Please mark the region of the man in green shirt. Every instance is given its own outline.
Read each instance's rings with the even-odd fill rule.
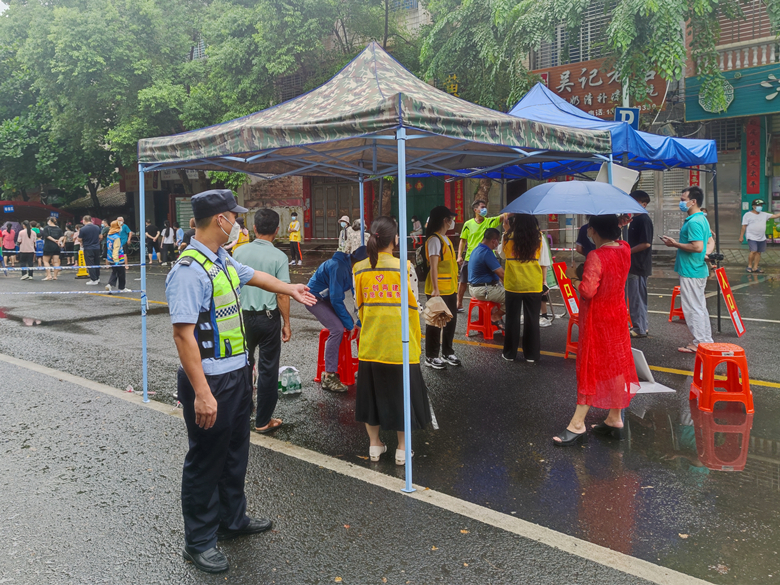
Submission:
[[[468,273],[468,262],[472,253],[483,240],[485,231],[489,228],[495,228],[501,225],[503,216],[487,217],[487,203],[482,200],[475,200],[472,204],[474,218],[465,222],[461,231],[457,257],[458,266],[461,266],[457,299],[457,312],[463,312],[463,298],[469,282]],[[466,244],[468,244],[465,259],[463,255]]]
[[[288,295],[271,293],[256,287],[242,287],[240,299],[244,320],[250,369],[255,366],[255,351],[259,347],[259,358],[257,362],[257,391],[256,430],[261,433],[269,433],[280,427],[283,420],[272,417],[278,398],[278,373],[282,341],[287,342],[291,339],[290,316],[290,299]],[[254,224],[255,241],[236,249],[233,256],[237,261],[258,271],[267,273],[286,283],[290,282],[287,255],[273,246],[273,241],[278,233],[280,220],[278,213],[271,209],[261,209],[255,213]]]

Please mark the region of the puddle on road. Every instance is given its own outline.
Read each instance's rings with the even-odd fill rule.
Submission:
[[[10,313],[8,308],[0,307],[0,318],[19,323],[27,327],[35,327],[39,326],[61,331],[67,331],[71,333],[88,333],[80,324],[98,321],[109,320],[115,318],[141,316],[138,310],[122,313],[114,313],[99,315],[84,316],[80,318],[75,318],[71,317],[60,319],[50,319],[44,320],[34,317],[24,316],[20,316]],[[153,307],[148,309],[147,315],[168,314],[168,307]]]

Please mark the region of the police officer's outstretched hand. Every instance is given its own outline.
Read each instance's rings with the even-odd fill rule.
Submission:
[[[315,296],[308,292],[309,288],[305,285],[301,284],[297,284],[295,285],[291,285],[292,290],[290,294],[296,301],[307,306],[311,306],[315,305],[317,301]]]
[[[212,393],[210,391],[199,394],[196,393],[194,404],[194,408],[196,417],[195,421],[197,425],[205,430],[207,430],[214,426],[217,415],[217,402]]]

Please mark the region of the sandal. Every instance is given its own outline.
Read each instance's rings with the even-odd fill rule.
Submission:
[[[396,465],[401,466],[405,465],[405,449],[396,449],[395,457],[395,461]],[[414,452],[412,450],[411,454],[412,458],[414,456]]]
[[[271,418],[268,424],[263,427],[256,427],[255,431],[262,434],[266,434],[277,430],[281,426],[283,421],[281,419]]]
[[[693,348],[690,346],[686,346],[684,347],[680,347],[678,348],[678,352],[690,354],[694,354],[697,353],[697,348]]]
[[[754,273],[764,273],[764,270],[762,268],[758,268],[753,270]]]
[[[750,267],[747,267],[746,270],[747,273],[752,273],[753,271],[754,270]]]
[[[625,440],[625,427],[618,428],[607,424],[604,422],[600,423],[592,426],[591,430],[596,434],[613,438],[617,440]]]
[[[566,428],[563,432],[558,435],[553,439],[553,444],[557,446],[568,446],[577,444],[583,441],[586,435],[586,431],[579,433],[575,433],[567,429]],[[555,438],[561,439],[559,441],[554,441]]]
[[[380,456],[387,451],[387,447],[384,443],[382,446],[369,446],[369,457],[370,461],[375,462],[379,461]]]

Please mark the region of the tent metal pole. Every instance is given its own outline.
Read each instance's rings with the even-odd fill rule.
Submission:
[[[716,164],[712,164],[713,193],[713,199],[715,218],[715,239],[717,259],[716,262],[716,268],[720,268],[720,252],[719,229],[719,211],[718,198],[717,175],[717,171]],[[717,294],[717,327],[718,333],[721,333],[721,294]],[[718,288],[720,289],[720,281],[717,277]]]
[[[142,339],[142,366],[143,388],[143,402],[149,402],[148,393],[148,366],[147,343],[147,312],[148,306],[146,272],[146,251],[145,236],[143,232],[146,216],[145,193],[145,178],[144,165],[139,162],[139,187],[138,191],[139,199],[139,221],[141,225],[137,228],[139,236],[140,249],[141,279],[141,317]]]
[[[416,490],[412,487],[411,414],[410,387],[410,366],[409,343],[410,333],[409,326],[407,261],[407,238],[406,179],[406,128],[401,128],[396,132],[397,142],[398,182],[399,203],[398,209],[400,265],[401,297],[400,305],[402,326],[403,377],[404,419],[405,445],[405,487],[401,490],[410,494]]]
[[[613,157],[610,153],[608,165],[608,181],[610,185],[613,185]]]
[[[365,245],[365,227],[364,190],[364,179],[362,175],[360,175],[359,180],[359,187],[360,209],[360,218],[361,240],[361,246]]]

